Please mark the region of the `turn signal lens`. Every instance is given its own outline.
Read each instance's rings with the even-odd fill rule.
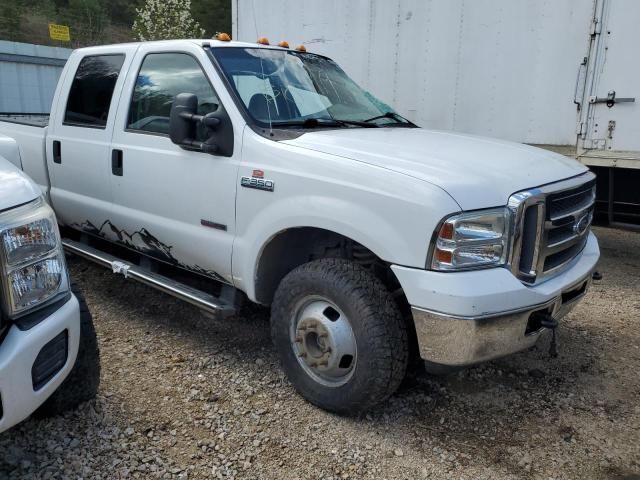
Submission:
[[[2,241],[7,262],[8,265],[13,265],[41,257],[57,247],[57,236],[56,229],[50,218],[41,218],[30,223],[5,230],[2,234]]]
[[[453,224],[449,223],[444,223],[441,228],[439,236],[439,238],[443,239],[452,240],[453,238]]]
[[[435,257],[438,262],[443,263],[450,264],[452,263],[452,259],[453,257],[452,252],[444,250],[440,250],[439,248],[436,248]]]

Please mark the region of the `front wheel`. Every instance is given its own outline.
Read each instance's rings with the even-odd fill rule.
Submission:
[[[350,261],[339,259],[321,259],[297,267],[283,279],[276,292],[272,307],[272,336],[279,353],[282,365],[294,387],[310,402],[324,409],[343,414],[356,414],[361,413],[382,402],[395,392],[405,376],[408,359],[408,342],[405,324],[397,307],[384,285],[366,269]]]

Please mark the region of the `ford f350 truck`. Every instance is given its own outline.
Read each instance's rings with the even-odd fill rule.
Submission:
[[[97,342],[91,316],[82,295],[69,281],[58,228],[53,211],[47,204],[39,188],[21,171],[20,155],[14,141],[0,135],[0,433],[6,430],[36,411],[41,415],[55,415],[95,396],[99,380],[99,366]]]
[[[236,312],[244,299],[271,307],[271,331],[284,369],[295,388],[312,403],[337,413],[359,413],[388,398],[401,383],[411,358],[419,357],[436,365],[465,367],[535,346],[586,293],[600,250],[590,228],[595,194],[594,175],[580,163],[554,153],[504,141],[419,128],[353,82],[331,59],[299,49],[270,45],[263,39],[257,44],[214,40],[183,40],[99,46],[74,51],[60,78],[49,118],[4,118],[0,132],[14,139],[21,152],[24,170],[35,179],[57,213],[66,249],[210,311],[226,315]]]

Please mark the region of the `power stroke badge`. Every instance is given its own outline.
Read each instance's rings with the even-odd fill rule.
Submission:
[[[264,179],[264,172],[261,170],[253,170],[251,177],[246,176],[242,176],[240,182],[242,187],[251,188],[266,191],[273,192],[275,183],[271,180]]]

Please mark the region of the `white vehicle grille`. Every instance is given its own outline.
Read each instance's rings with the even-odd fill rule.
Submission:
[[[516,193],[510,197],[509,206],[514,215],[513,236],[509,263],[514,274],[524,283],[533,284],[561,272],[583,249],[587,241],[593,216],[595,197],[595,175],[590,172],[571,179]]]

